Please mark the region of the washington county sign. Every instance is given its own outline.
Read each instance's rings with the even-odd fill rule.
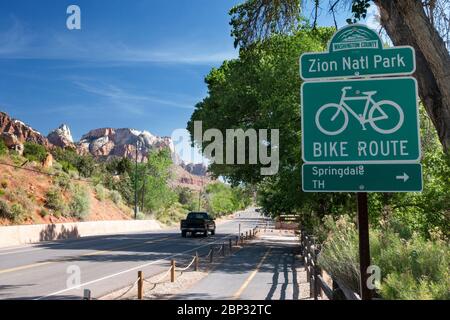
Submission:
[[[422,191],[422,169],[420,164],[392,164],[388,165],[384,164],[334,165],[308,164],[303,165],[302,184],[303,191],[308,192],[389,192],[405,192]]]
[[[369,76],[392,75],[409,75],[415,72],[415,57],[413,48],[409,46],[405,46],[389,48],[384,48],[381,40],[375,32],[362,25],[354,24],[341,29],[334,35],[329,44],[328,52],[322,53],[305,53],[300,57],[301,74],[302,80],[308,80],[324,78],[332,79],[333,78]]]
[[[308,162],[339,163],[383,162],[388,161],[393,162],[418,161],[420,157],[417,84],[415,79],[411,77],[404,78],[388,78],[361,80],[306,82],[301,86],[302,102],[302,121],[303,161]]]

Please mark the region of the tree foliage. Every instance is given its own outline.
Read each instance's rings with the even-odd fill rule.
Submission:
[[[251,47],[241,50],[239,59],[225,62],[220,68],[212,70],[206,78],[208,89],[208,96],[198,104],[187,127],[193,139],[193,122],[199,120],[203,121],[203,129],[217,128],[225,134],[226,128],[280,128],[280,168],[277,175],[266,177],[260,175],[260,165],[241,165],[211,164],[210,171],[217,176],[224,176],[235,185],[242,183],[257,185],[259,202],[270,214],[293,213],[299,214],[304,227],[312,230],[327,215],[356,214],[355,194],[345,193],[303,193],[301,187],[301,157],[300,80],[298,58],[304,51],[319,51],[324,47],[333,32],[333,28],[318,28],[314,30],[305,28],[292,35],[276,35]],[[385,221],[393,219],[405,227],[403,232],[419,232],[425,236],[429,236],[429,232],[438,227],[444,234],[449,235],[450,193],[450,167],[446,156],[440,148],[435,129],[421,106],[421,127],[423,143],[424,193],[374,193],[369,196],[371,223],[380,225]]]
[[[432,120],[445,153],[450,154],[450,88],[447,71],[450,67],[450,23],[450,0],[437,0],[433,1],[423,0],[337,0],[328,2],[329,12],[335,17],[337,10],[349,7],[352,15],[346,22],[354,23],[366,18],[368,9],[372,3],[376,5],[380,12],[380,24],[385,30],[394,45],[410,45],[415,49],[417,64],[415,75],[418,81],[419,93],[428,114]],[[261,0],[249,0],[232,10],[232,34],[235,38],[235,43],[239,44],[244,48],[249,47],[261,40],[266,39],[274,33],[266,31],[276,29],[272,26],[284,26],[277,31],[290,35],[297,27],[297,19],[292,19],[294,11],[299,9],[299,3],[291,0],[282,0],[273,2]],[[325,1],[314,0],[314,29],[316,29],[319,5],[327,5]],[[289,15],[283,14],[289,11]]]

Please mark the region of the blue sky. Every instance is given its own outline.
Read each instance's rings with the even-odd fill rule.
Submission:
[[[156,135],[170,136],[176,128],[185,128],[196,103],[206,95],[206,86],[202,80],[211,68],[237,56],[230,33],[228,10],[240,0],[178,0],[174,1],[152,0],[38,0],[0,1],[0,109],[27,123],[45,135],[62,123],[68,124],[76,141],[94,127],[127,127],[150,131]],[[67,6],[75,4],[81,8],[81,30],[68,30],[66,26]],[[323,9],[320,24],[331,25],[332,21]],[[339,17],[339,24],[343,25],[346,17]]]

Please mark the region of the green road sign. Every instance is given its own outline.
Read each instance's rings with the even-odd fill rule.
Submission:
[[[397,162],[417,162],[420,158],[419,128],[418,117],[418,98],[417,83],[415,79],[410,77],[370,79],[365,80],[323,81],[304,82],[301,88],[302,102],[302,152],[304,162],[340,163]]]
[[[415,72],[415,58],[414,49],[409,46],[405,46],[390,48],[383,48],[382,41],[376,32],[363,25],[355,24],[341,29],[334,35],[329,44],[328,52],[316,53],[306,53],[301,56],[300,61],[300,70],[302,79],[307,80],[326,78],[330,79],[332,78],[391,75],[408,75]]]
[[[303,164],[302,187],[304,192],[407,192],[422,191],[422,169],[420,164],[345,164],[335,165],[313,164]]]

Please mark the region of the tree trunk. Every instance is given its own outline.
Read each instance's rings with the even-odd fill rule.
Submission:
[[[394,45],[411,45],[415,49],[417,66],[415,76],[418,82],[420,97],[428,114],[432,120],[437,131],[440,140],[446,153],[450,155],[450,56],[442,39],[426,15],[421,0],[374,0],[380,11],[382,25],[386,30]]]

